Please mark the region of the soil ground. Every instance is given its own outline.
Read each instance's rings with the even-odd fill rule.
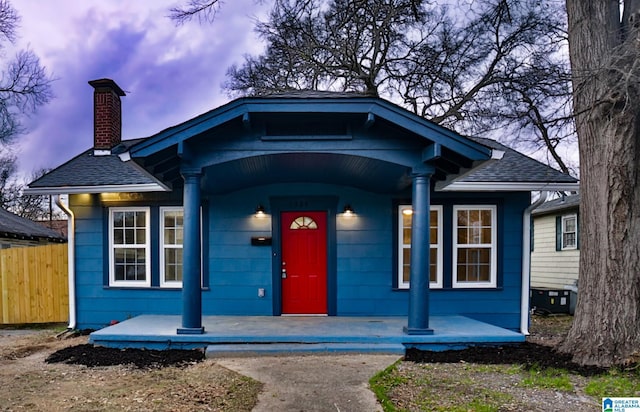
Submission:
[[[257,404],[259,392],[264,388],[261,398],[278,396],[278,381],[285,378],[270,378],[250,371],[259,369],[267,360],[251,359],[242,361],[205,359],[202,351],[152,351],[128,349],[122,350],[97,347],[87,344],[86,335],[62,340],[55,338],[56,332],[48,329],[40,331],[7,331],[0,328],[0,411],[35,410],[109,411],[114,410],[200,410],[249,411]],[[579,388],[584,377],[601,371],[581,368],[554,352],[552,347],[562,339],[570,325],[571,317],[536,317],[532,319],[531,334],[526,344],[496,348],[473,348],[462,351],[432,353],[409,351],[405,360],[398,365],[398,372],[415,383],[397,390],[395,402],[398,406],[407,405],[405,410],[412,410],[411,400],[425,378],[452,382],[459,393],[464,381],[509,394],[511,399],[499,410],[552,410],[561,404],[572,410],[597,410],[595,401],[581,393],[564,393],[557,391],[526,388],[513,383],[512,374],[501,369],[486,369],[484,375],[470,375],[470,364],[515,365],[565,368],[570,371]],[[375,369],[353,376],[356,370],[369,361],[363,358],[311,357],[278,357],[269,359],[270,370],[288,364],[286,375],[294,376],[315,375],[318,381],[335,381],[338,386],[360,386],[365,393],[368,379]],[[296,406],[296,410],[322,410],[315,407],[320,391],[316,383],[299,378],[308,387],[295,391],[308,393],[307,407]],[[362,404],[354,402],[337,410],[361,410]],[[282,399],[279,404],[282,410],[293,410],[285,403]],[[384,363],[369,362],[377,368],[384,369]],[[447,397],[446,388],[441,388],[440,397]],[[247,376],[253,376],[264,381],[265,385]],[[292,387],[291,381],[282,385]],[[328,358],[335,358],[335,366]]]

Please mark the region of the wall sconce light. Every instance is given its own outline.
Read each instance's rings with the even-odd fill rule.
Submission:
[[[351,205],[350,204],[346,204],[344,207],[343,212],[344,216],[350,216],[354,215],[354,211]]]
[[[259,204],[256,208],[255,212],[255,216],[258,217],[265,217],[266,215],[265,209],[263,205]]]

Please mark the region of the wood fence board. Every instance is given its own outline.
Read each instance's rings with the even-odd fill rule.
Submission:
[[[13,248],[0,250],[0,322],[7,324],[64,322],[68,320],[68,294],[67,279],[68,275],[67,244],[52,244],[42,246]]]

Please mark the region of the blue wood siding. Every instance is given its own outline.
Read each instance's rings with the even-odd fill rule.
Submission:
[[[395,242],[394,209],[398,203],[409,198],[409,193],[390,195],[372,193],[346,186],[319,184],[275,184],[251,188],[220,196],[202,196],[205,201],[203,227],[207,241],[204,251],[204,288],[202,298],[204,315],[274,315],[273,254],[276,246],[251,246],[251,236],[273,236],[271,218],[260,219],[254,216],[255,207],[262,203],[271,214],[270,198],[287,196],[336,196],[338,213],[347,204],[353,205],[356,215],[350,218],[338,214],[335,218],[335,262],[336,286],[329,292],[336,295],[336,314],[342,316],[406,315],[408,308],[408,291],[394,289],[395,266],[394,255]],[[444,268],[445,288],[431,291],[431,314],[460,314],[511,329],[519,328],[522,238],[522,213],[529,203],[529,193],[434,193],[431,202],[443,205],[444,239]],[[107,210],[108,206],[149,206],[153,209],[176,204],[176,197],[163,199],[153,195],[143,195],[134,202],[128,200],[105,202],[97,195],[72,195],[69,202],[76,216],[76,264],[78,328],[101,328],[113,320],[122,320],[141,314],[181,314],[181,290],[157,288],[158,261],[156,249],[152,262],[152,287],[143,289],[129,288],[112,288],[108,287]],[[494,204],[498,206],[498,289],[451,289],[451,248],[452,207],[456,204]],[[258,289],[264,289],[265,297],[258,297]],[[158,248],[156,238],[151,248]]]

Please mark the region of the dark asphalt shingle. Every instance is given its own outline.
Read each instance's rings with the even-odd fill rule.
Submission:
[[[502,159],[487,162],[472,172],[459,179],[455,182],[537,182],[560,183],[578,183],[577,179],[516,151],[494,140],[477,137],[471,137],[471,139],[492,149],[500,150],[505,152]]]
[[[101,156],[94,156],[93,149],[88,150],[48,173],[30,184],[29,188],[62,187],[87,186],[118,185],[152,184],[158,181],[132,161],[122,162],[117,154],[125,152],[134,144],[145,139],[125,140],[113,149],[111,155]]]
[[[28,219],[16,215],[4,209],[0,208],[0,237],[35,239],[48,239],[54,241],[63,241],[66,239],[55,231],[54,231]]]
[[[569,209],[575,209],[579,208],[580,200],[580,195],[578,194],[576,195],[566,196],[555,199],[545,202],[537,208],[531,213],[534,215],[542,215],[556,212]]]

